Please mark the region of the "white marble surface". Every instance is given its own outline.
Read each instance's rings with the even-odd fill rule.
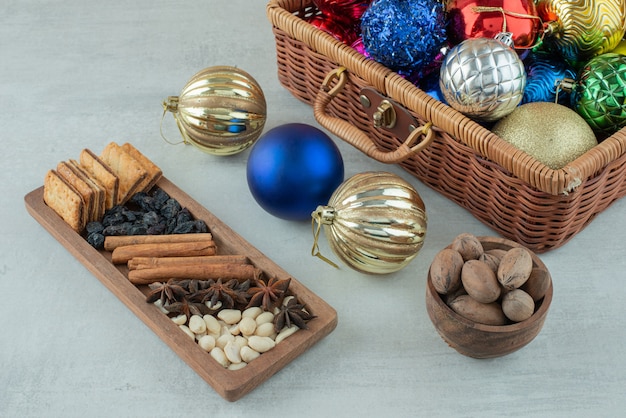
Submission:
[[[409,180],[421,194],[431,215],[427,240],[418,258],[407,269],[385,278],[365,276],[343,267],[337,271],[310,255],[312,240],[310,224],[281,221],[265,213],[252,199],[245,180],[246,153],[228,158],[210,157],[190,147],[167,145],[159,134],[163,98],[177,94],[190,76],[202,68],[215,65],[235,65],[252,73],[262,85],[268,99],[268,128],[290,122],[316,123],[309,107],[299,102],[277,83],[273,37],[262,0],[178,1],[4,0],[0,8],[0,124],[2,173],[0,276],[0,417],[79,416],[223,416],[227,417],[266,416],[615,416],[626,409],[626,319],[626,246],[624,242],[626,199],[615,203],[566,246],[541,256],[554,277],[554,300],[543,331],[528,347],[506,357],[479,361],[458,355],[441,340],[426,315],[424,300],[426,270],[435,253],[460,233],[495,234],[455,204],[426,187],[401,169],[376,163],[338,139],[348,176],[371,169],[390,170]],[[23,196],[41,185],[46,170],[61,160],[76,158],[81,148],[101,149],[110,140],[133,142],[162,167],[165,175],[338,310],[339,324],[333,333],[237,403],[226,402],[25,212]],[[171,117],[165,119],[165,134],[176,139],[177,132]]]

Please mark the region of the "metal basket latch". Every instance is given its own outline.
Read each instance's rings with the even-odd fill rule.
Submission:
[[[372,87],[365,87],[360,92],[359,98],[364,112],[368,114],[372,121],[373,125],[377,128],[386,130],[401,138],[405,137],[420,125],[407,109],[399,105],[381,94]]]
[[[383,100],[379,105],[376,110],[372,116],[374,126],[378,128],[382,128],[391,129],[396,125],[396,113],[392,104],[387,100]]]

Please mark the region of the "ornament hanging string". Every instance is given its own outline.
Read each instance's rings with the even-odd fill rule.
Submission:
[[[507,21],[506,17],[509,16],[521,18],[536,19],[543,25],[540,17],[528,14],[519,13],[507,10],[501,7],[487,6],[476,6],[471,9],[476,13],[491,12],[498,12],[502,13],[503,17],[502,32],[507,32]],[[514,47],[517,49],[531,49],[535,47],[540,44],[543,39],[544,32],[540,37],[538,41],[534,45],[527,47]]]
[[[334,267],[338,269],[338,265],[333,262],[329,259],[324,256],[320,253],[318,242],[322,224],[321,214],[319,210],[312,213],[312,231],[314,235],[314,243],[311,251],[311,255],[319,258]]]
[[[554,103],[558,104],[559,94],[563,91],[567,93],[571,93],[572,92],[574,88],[575,80],[570,78],[564,78],[559,80],[555,80],[555,99]]]
[[[178,96],[170,96],[167,100],[162,102],[163,108],[163,112],[162,117],[160,123],[160,135],[164,141],[171,145],[178,145],[182,143],[186,143],[186,141],[184,140],[177,142],[172,142],[166,138],[163,132],[163,123],[165,116],[167,112],[172,112],[176,120],[175,112],[177,111],[178,101]]]

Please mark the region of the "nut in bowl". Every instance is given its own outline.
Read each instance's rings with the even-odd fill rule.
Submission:
[[[474,358],[490,358],[504,356],[520,349],[532,341],[542,329],[552,300],[553,286],[549,271],[537,255],[516,242],[496,237],[474,237],[469,234],[461,234],[435,257],[429,269],[426,288],[426,306],[428,314],[437,331],[446,343],[461,354]],[[477,261],[490,266],[491,272],[476,267]],[[458,257],[451,250],[461,252],[462,256]],[[465,251],[468,242],[473,251]],[[494,278],[498,287],[494,292]],[[525,258],[530,255],[530,263]],[[477,302],[476,297],[484,299]],[[458,245],[462,240],[464,245]]]

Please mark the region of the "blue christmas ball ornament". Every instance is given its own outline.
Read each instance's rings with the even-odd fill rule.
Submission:
[[[526,57],[523,61],[527,72],[527,79],[521,104],[536,102],[557,102],[566,106],[571,97],[568,92],[559,88],[559,83],[565,79],[575,80],[576,76],[576,70],[560,58],[546,53],[534,52]],[[557,101],[557,93],[559,97]]]
[[[361,27],[364,48],[371,58],[393,70],[405,74],[411,74],[429,66],[446,44],[447,39],[445,10],[443,4],[436,0],[374,0],[362,16]]]
[[[276,127],[263,134],[251,149],[247,165],[247,180],[249,188],[256,202],[266,211],[272,215],[282,219],[295,221],[310,220],[318,205],[326,204],[334,191],[344,180],[344,166],[342,157],[336,145],[328,135],[319,129],[309,125],[297,123],[292,123]]]

